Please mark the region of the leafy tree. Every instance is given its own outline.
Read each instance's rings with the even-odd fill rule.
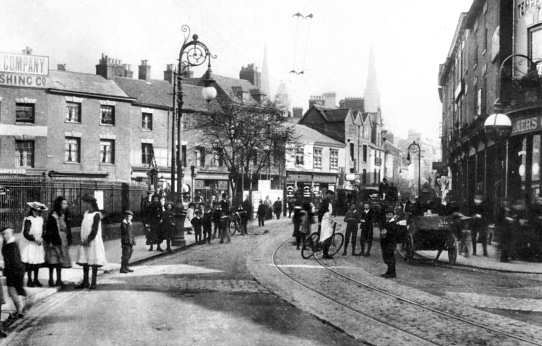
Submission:
[[[276,108],[271,107],[251,106],[231,103],[221,107],[220,111],[211,112],[203,116],[197,125],[202,134],[203,146],[209,151],[216,152],[230,173],[230,182],[233,193],[234,204],[241,202],[243,189],[242,182],[245,176],[251,187],[253,176],[257,176],[262,170],[270,164],[280,168],[284,165],[286,143],[292,141],[294,132],[293,127],[289,126]]]

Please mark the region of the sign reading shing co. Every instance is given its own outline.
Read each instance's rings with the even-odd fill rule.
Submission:
[[[49,58],[45,56],[39,56],[22,54],[0,53],[0,85],[43,88],[46,86],[47,78],[49,71]]]

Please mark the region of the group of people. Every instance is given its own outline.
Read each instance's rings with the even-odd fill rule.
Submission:
[[[72,221],[68,207],[68,202],[65,198],[60,196],[55,199],[52,210],[45,219],[43,214],[49,210],[47,206],[39,202],[28,202],[29,214],[24,218],[21,236],[18,243],[12,226],[2,227],[1,232],[3,241],[1,250],[4,261],[3,273],[5,277],[9,296],[13,301],[16,311],[8,316],[10,321],[23,317],[24,305],[24,298],[27,294],[24,285],[25,273],[27,277],[27,287],[42,287],[39,277],[39,269],[47,266],[49,270],[49,286],[63,286],[62,275],[62,268],[71,268],[72,262],[69,251],[69,247],[72,243],[71,225]],[[86,288],[95,289],[97,284],[97,270],[106,263],[105,250],[102,237],[101,216],[95,197],[85,195],[82,199],[85,210],[81,224],[80,239],[76,263],[83,267],[83,281],[76,288],[81,289]],[[4,303],[3,291],[0,286],[0,301]],[[88,279],[91,271],[92,277]],[[53,279],[56,272],[56,280]]]
[[[265,200],[260,200],[256,213],[257,214],[258,222],[259,227],[263,227],[265,225],[265,221],[272,219],[274,214],[276,219],[279,220],[283,211],[283,203],[279,197],[276,201],[272,203],[268,195]]]
[[[395,259],[395,249],[401,233],[407,227],[402,207],[392,204],[383,210],[376,210],[367,201],[360,206],[355,203],[349,204],[344,220],[346,224],[344,249],[342,255],[346,256],[350,246],[352,256],[370,256],[373,240],[374,226],[378,224],[383,259],[387,266],[387,270],[382,276],[386,278],[396,278]],[[324,198],[316,210],[314,203],[306,202],[302,204],[297,202],[293,209],[292,217],[296,247],[298,251],[311,233],[311,225],[318,224],[319,240],[322,246],[324,260],[333,258],[329,253],[330,242],[334,231],[333,205],[334,195],[333,191],[327,191]],[[358,240],[358,233],[361,229],[359,240],[360,252],[356,251]]]

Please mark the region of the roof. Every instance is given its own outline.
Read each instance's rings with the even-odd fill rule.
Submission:
[[[50,89],[61,90],[61,91],[81,93],[101,95],[111,96],[115,97],[128,98],[128,95],[112,80],[105,79],[100,75],[67,71],[50,70],[47,86]]]
[[[297,141],[303,143],[319,143],[329,145],[331,146],[344,147],[344,144],[330,137],[329,137],[318,131],[305,125],[295,124],[294,127],[294,135]]]
[[[328,108],[316,105],[314,105],[314,109],[315,107],[323,116],[327,122],[344,122],[344,121],[350,110],[349,108]]]
[[[172,86],[168,81],[158,80],[143,80],[121,77],[115,77],[114,80],[119,86],[123,90],[131,97],[136,99],[136,102],[142,105],[153,107],[159,107],[168,108],[172,107],[172,101],[173,91]],[[201,95],[202,86],[184,83],[182,87],[183,93],[183,109],[188,110],[205,112],[209,110],[206,102]]]

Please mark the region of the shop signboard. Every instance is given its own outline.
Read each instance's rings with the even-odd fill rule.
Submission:
[[[46,56],[40,56],[24,54],[0,53],[0,85],[21,87],[46,88],[47,78],[49,74],[49,58]]]
[[[542,117],[538,116],[533,116],[535,117],[531,117],[515,119],[512,124],[512,131],[511,135],[513,136],[528,133],[537,131],[541,129],[541,125]]]

